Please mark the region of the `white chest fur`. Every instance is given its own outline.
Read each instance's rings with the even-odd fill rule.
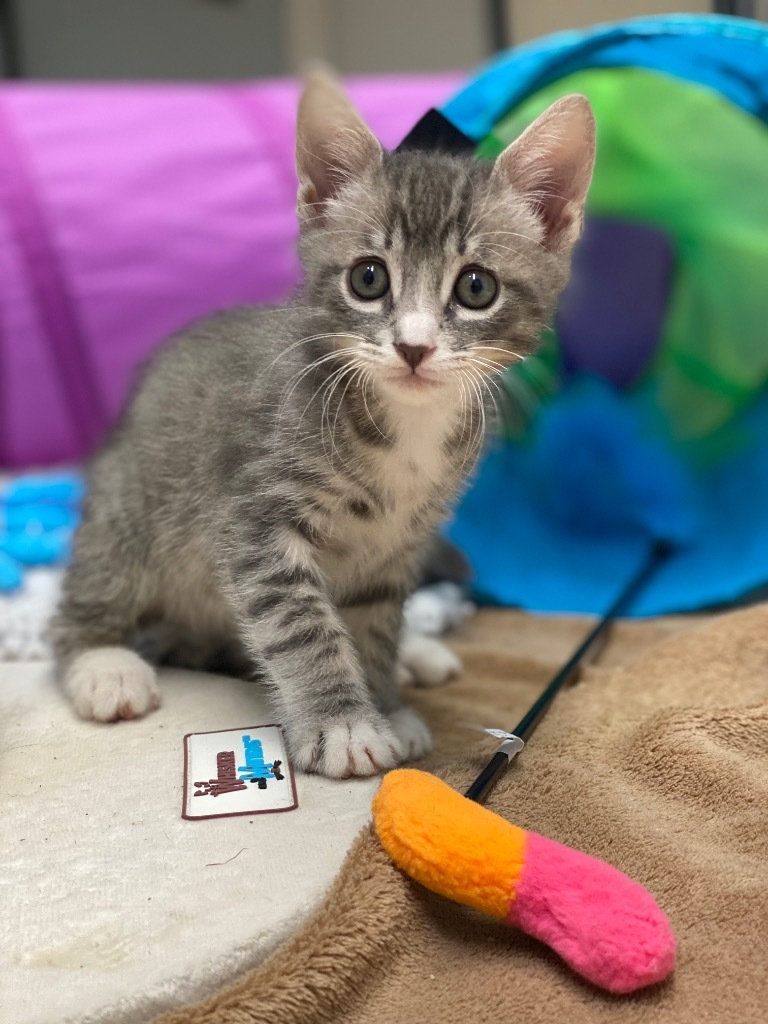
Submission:
[[[321,560],[323,569],[331,580],[363,586],[374,572],[422,537],[437,523],[445,503],[450,500],[455,471],[445,450],[445,440],[455,425],[456,415],[450,404],[447,409],[421,408],[405,408],[396,421],[392,434],[394,443],[390,446],[372,447],[367,454],[366,462],[372,485],[381,499],[383,507],[369,509],[369,515],[355,514],[349,503],[340,507],[334,530],[336,541]]]

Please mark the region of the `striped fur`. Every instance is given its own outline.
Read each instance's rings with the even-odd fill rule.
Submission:
[[[493,397],[492,377],[513,359],[531,352],[566,279],[570,242],[559,249],[545,244],[547,226],[535,202],[515,189],[506,168],[451,156],[383,153],[366,135],[354,160],[342,153],[335,177],[302,164],[302,145],[316,145],[312,126],[299,124],[301,243],[306,282],[294,302],[285,309],[238,309],[203,321],[170,342],[152,361],[116,429],[91,466],[89,496],[52,634],[65,685],[82,716],[105,720],[145,713],[159,700],[152,671],[129,647],[197,668],[228,668],[266,680],[297,767],[333,775],[370,774],[428,750],[428,732],[402,707],[394,676],[403,601],[412,590],[431,540],[476,460]],[[500,281],[499,298],[486,312],[461,308],[451,294],[457,275],[468,263],[488,267]],[[386,262],[393,287],[382,299],[364,303],[349,291],[348,270],[359,259],[371,255]],[[434,351],[418,372],[405,365],[393,345],[406,334],[408,344],[429,342]],[[342,100],[337,117],[355,139],[367,130]]]

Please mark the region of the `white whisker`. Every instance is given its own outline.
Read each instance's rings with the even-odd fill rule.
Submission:
[[[349,370],[349,364],[345,365],[333,371],[329,377],[315,390],[309,400],[306,404],[298,421],[294,433],[295,438],[307,412],[317,396],[323,392],[336,377],[345,373]],[[322,435],[322,418],[321,420],[321,437]]]
[[[362,392],[365,409],[368,416],[376,430],[386,441],[391,443],[392,438],[382,432],[372,415],[368,406],[367,395],[368,384],[372,382],[372,375],[370,370],[364,378]]]
[[[360,364],[356,362],[347,366],[342,373],[333,375],[332,382],[323,401],[321,416],[321,441],[324,452],[328,454],[325,443],[324,422],[328,422],[331,447],[330,460],[332,465],[335,453],[341,457],[335,442],[335,433],[329,419],[330,405],[334,392],[347,373],[353,376],[360,371]],[[344,394],[350,385],[348,381]]]

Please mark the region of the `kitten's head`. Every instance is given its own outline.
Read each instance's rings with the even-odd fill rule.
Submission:
[[[418,404],[445,400],[461,379],[490,376],[533,350],[567,279],[571,250],[579,234],[594,161],[595,129],[591,108],[583,96],[569,96],[555,103],[493,162],[417,151],[385,153],[335,81],[322,73],[309,80],[300,103],[297,134],[298,198],[302,253],[310,302],[332,313],[332,331],[341,335],[326,341],[345,361],[368,370],[378,397]]]

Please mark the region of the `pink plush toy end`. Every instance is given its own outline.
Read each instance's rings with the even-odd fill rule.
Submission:
[[[674,969],[676,943],[669,922],[652,897],[643,887],[610,865],[530,831],[527,836],[525,864],[506,918],[507,922],[549,945],[577,972],[595,984],[611,992],[622,994],[664,980]]]

